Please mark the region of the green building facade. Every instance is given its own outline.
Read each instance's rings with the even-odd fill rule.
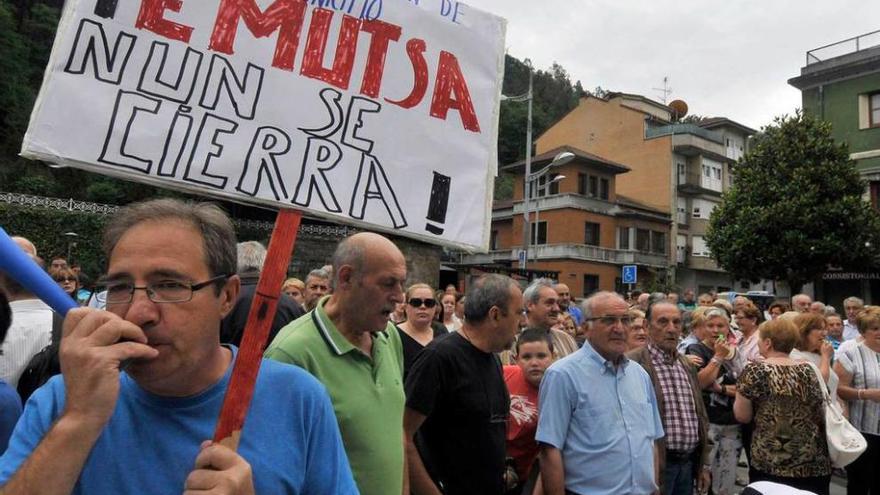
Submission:
[[[789,84],[801,90],[803,111],[831,123],[834,138],[849,145],[850,155],[867,184],[866,192],[875,208],[880,207],[880,126],[880,30],[811,50],[807,53],[805,66],[801,68],[800,75],[788,80]],[[875,267],[865,267],[860,272],[843,272],[830,270],[814,281],[814,297],[842,311],[842,301],[845,297],[859,296],[868,304],[880,304],[880,276]]]
[[[852,159],[856,161],[857,167],[870,186],[871,199],[877,207],[877,197],[880,186],[880,30],[812,50],[807,53],[807,62],[800,75],[789,80],[788,83],[802,91],[802,104],[805,112],[830,122],[835,139],[848,143]]]

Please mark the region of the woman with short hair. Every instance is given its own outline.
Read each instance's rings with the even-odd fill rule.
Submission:
[[[713,451],[710,456],[712,479],[712,492],[717,495],[731,495],[735,493],[737,462],[742,446],[741,429],[733,414],[733,399],[736,393],[736,382],[741,365],[737,357],[735,336],[731,333],[729,316],[724,308],[712,307],[693,317],[692,324],[700,342],[688,346],[684,353],[699,357],[697,378],[701,387],[709,421],[709,433],[708,438]]]
[[[303,281],[297,278],[289,278],[282,284],[282,292],[284,293],[296,301],[300,306],[304,306],[304,297],[305,285]]]
[[[65,267],[52,269],[49,273],[53,280],[75,301],[79,302],[77,294],[80,288],[79,277],[72,269]]]
[[[856,316],[857,329],[864,340],[850,347],[840,347],[837,354],[837,361],[833,368],[840,378],[838,389],[839,396],[848,402],[850,415],[849,420],[863,435],[867,442],[867,450],[857,459],[846,467],[847,475],[847,495],[880,494],[880,470],[877,466],[880,461],[880,306],[865,306]]]
[[[824,398],[819,377],[813,364],[795,361],[789,355],[800,338],[797,327],[788,319],[774,319],[759,325],[759,349],[764,361],[748,363],[738,381],[734,410],[735,418],[742,423],[754,422],[749,478],[749,482],[764,481],[773,482],[823,495],[829,494],[831,470],[824,427]]]
[[[632,308],[627,311],[627,315],[632,318],[632,322],[627,332],[627,337],[626,344],[627,352],[644,347],[647,343],[647,330],[645,324],[645,313],[637,309]]]

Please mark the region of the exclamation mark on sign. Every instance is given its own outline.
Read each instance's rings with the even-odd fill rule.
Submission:
[[[440,235],[445,231],[442,227],[433,223],[442,225],[445,221],[447,212],[449,197],[451,178],[434,171],[433,181],[426,218],[428,222],[425,227],[427,231],[436,235]]]
[[[106,19],[110,19],[114,18],[117,7],[118,0],[97,0],[94,11],[95,15]]]

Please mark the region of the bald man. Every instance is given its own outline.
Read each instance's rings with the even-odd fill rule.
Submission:
[[[25,252],[33,257],[37,257],[37,251],[35,245],[31,241],[26,238],[19,236],[12,236],[11,239]]]
[[[558,302],[561,312],[569,314],[575,322],[576,326],[580,326],[583,322],[583,314],[577,306],[572,304],[572,300],[569,287],[563,283],[559,283],[554,286],[554,289],[557,293],[559,297]]]
[[[282,329],[266,351],[266,357],[303,367],[323,383],[330,395],[345,447],[359,491],[364,495],[391,495],[408,493],[403,484],[405,477],[403,423],[404,401],[402,344],[398,333],[388,317],[402,301],[406,272],[405,257],[390,240],[378,234],[358,233],[341,241],[333,257],[334,292],[318,301],[314,310]],[[392,433],[395,425],[399,429],[399,436]]]
[[[800,313],[804,313],[808,312],[812,303],[812,299],[809,295],[801,293],[796,295],[791,298],[792,304],[792,309]]]

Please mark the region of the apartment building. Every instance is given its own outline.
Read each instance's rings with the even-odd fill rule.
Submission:
[[[832,136],[838,141],[848,143],[851,158],[867,184],[866,193],[875,208],[880,208],[880,30],[878,30],[807,51],[805,63],[799,75],[788,80],[789,84],[801,90],[804,111],[832,124]],[[853,273],[830,269],[813,283],[816,298],[830,303],[839,309],[845,297],[857,295],[871,305],[880,301],[880,274],[870,267]]]
[[[528,251],[528,269],[558,272],[558,280],[568,285],[574,297],[585,297],[598,290],[624,290],[621,280],[622,265],[638,264],[640,281],[664,276],[670,260],[669,246],[670,217],[667,212],[620,194],[617,189],[622,176],[630,172],[628,166],[570,146],[560,146],[535,156],[532,161],[532,172],[539,172],[550,164],[555,156],[562,152],[570,152],[575,156],[572,161],[548,171],[532,185],[530,198],[524,202],[524,161],[503,166],[500,171],[515,176],[513,201],[496,202],[493,209],[490,251],[485,254],[464,255],[461,261],[463,265],[516,267],[521,265],[519,258]],[[525,208],[528,208],[532,234],[527,251],[523,249]]]
[[[832,136],[837,140],[848,143],[851,155],[860,172],[867,181],[872,202],[877,208],[880,191],[880,30],[869,33],[821,47],[806,52],[806,61],[798,76],[788,80],[789,84],[801,90],[803,107],[805,112],[832,123]]]
[[[609,93],[601,97],[589,95],[580,100],[579,105],[536,140],[537,153],[542,153],[565,146],[570,146],[615,162],[624,163],[630,170],[615,181],[616,193],[669,216],[672,220],[667,240],[670,257],[669,281],[682,288],[692,288],[701,292],[711,290],[724,291],[734,288],[733,279],[713,261],[705,242],[709,216],[720,201],[721,193],[730,186],[732,166],[746,152],[748,140],[755,130],[726,118],[704,119],[696,123],[683,123],[674,121],[672,108],[640,95],[621,93]]]

